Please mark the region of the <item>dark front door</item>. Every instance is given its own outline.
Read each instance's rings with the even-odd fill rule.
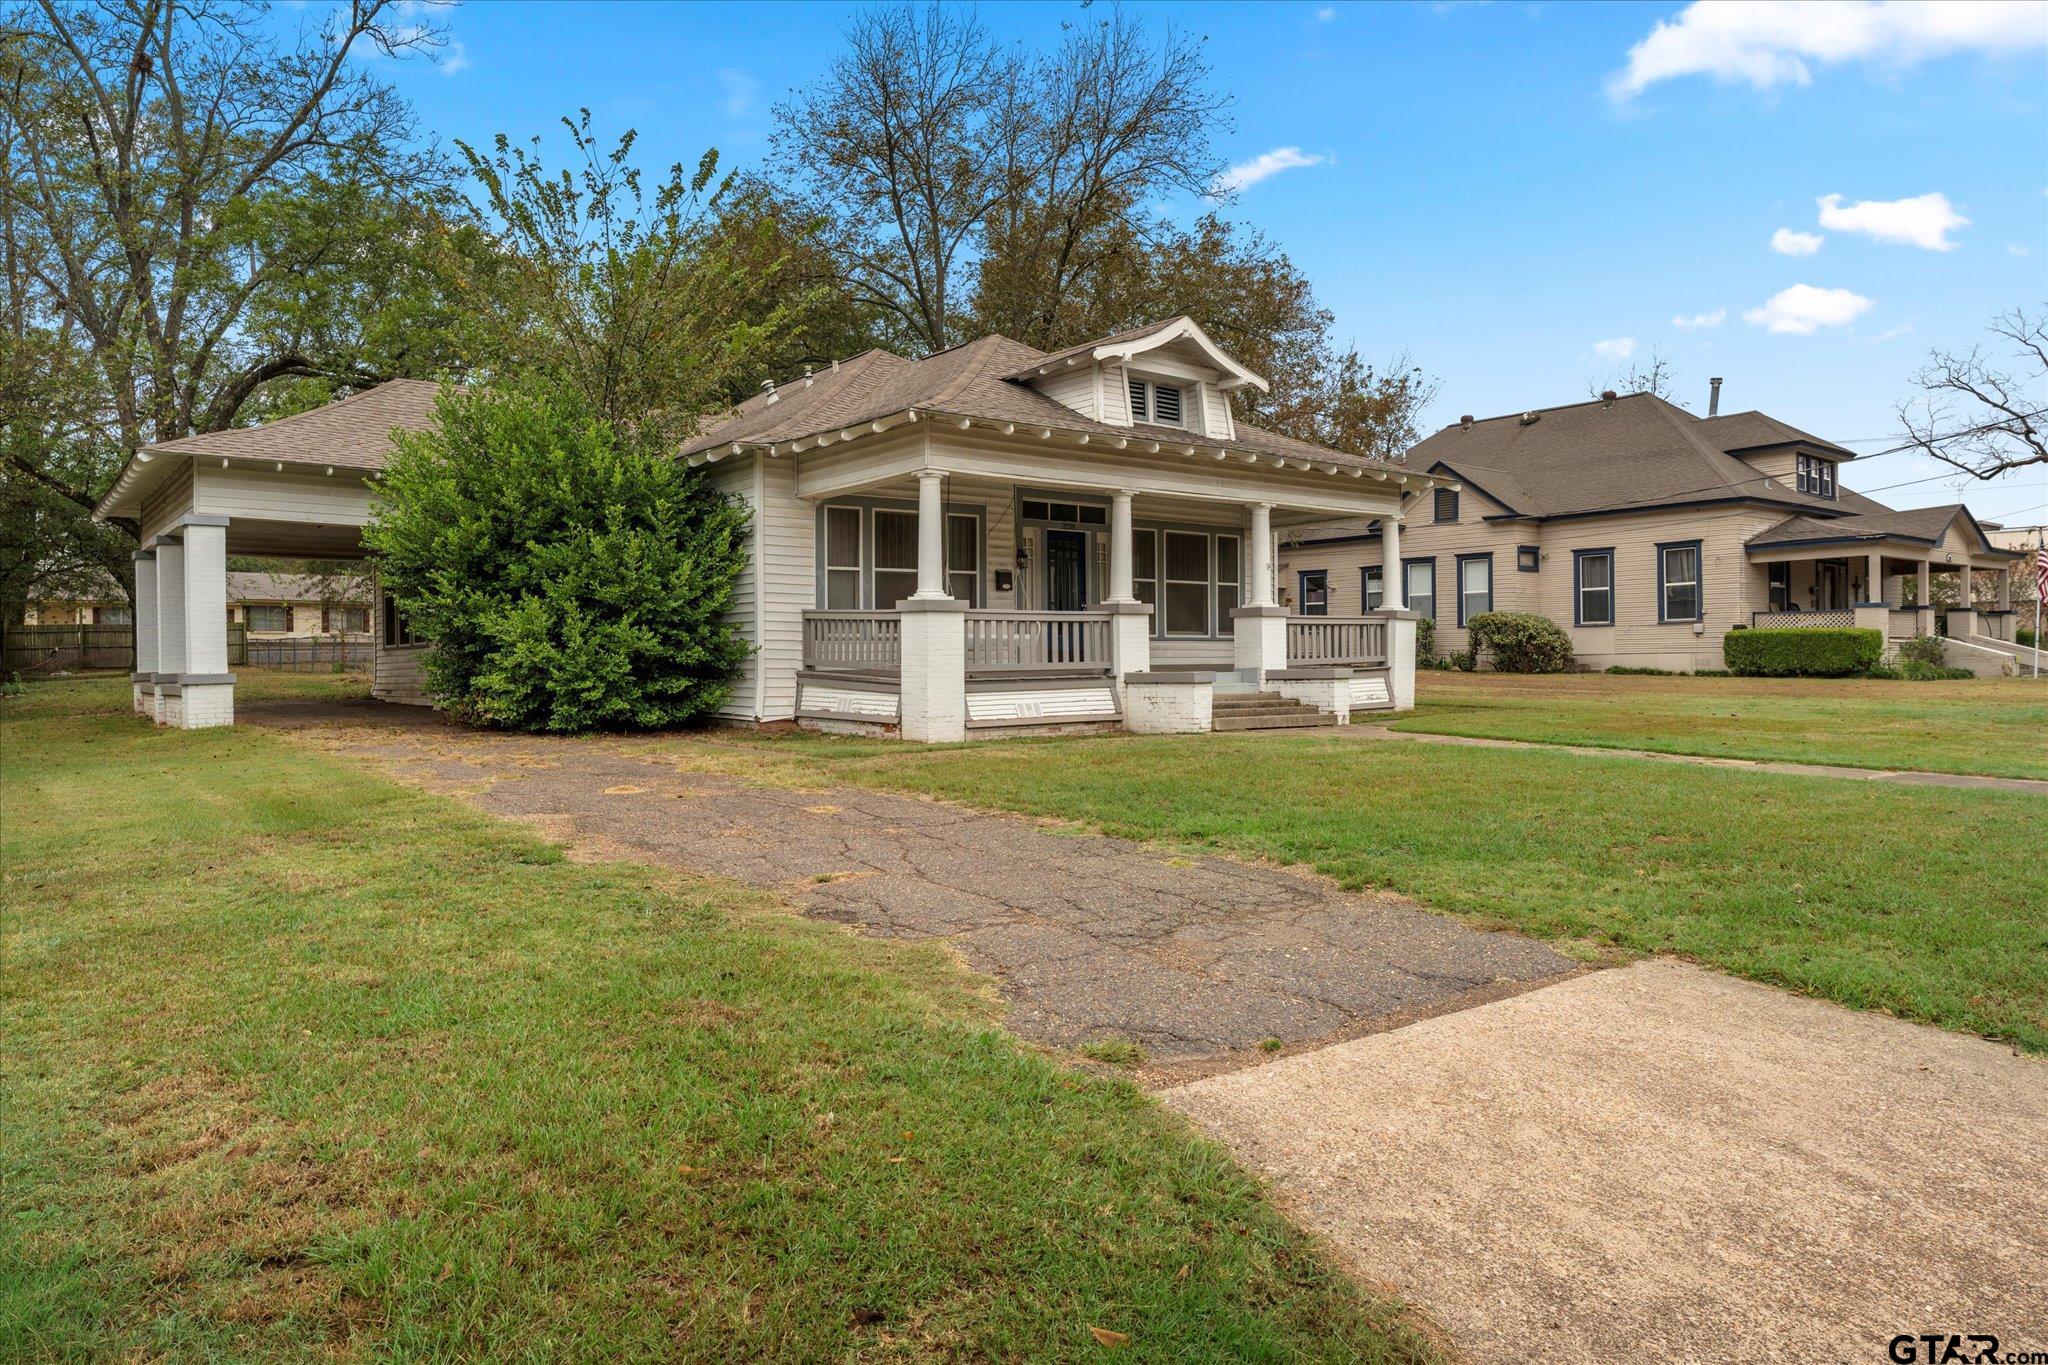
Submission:
[[[1084,532],[1049,530],[1045,533],[1046,550],[1047,609],[1053,611],[1081,611],[1086,607],[1086,537]]]

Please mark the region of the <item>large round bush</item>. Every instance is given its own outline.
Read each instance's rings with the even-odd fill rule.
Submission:
[[[445,392],[437,408],[438,430],[397,436],[399,450],[382,477],[366,537],[384,584],[402,604],[415,634],[433,644],[423,663],[439,706],[473,722],[545,732],[672,727],[709,715],[725,700],[748,647],[726,617],[745,556],[746,513],[659,447],[614,429],[574,394],[550,388]]]
[[[1472,654],[1489,653],[1494,670],[1509,673],[1556,673],[1570,670],[1574,657],[1568,633],[1545,616],[1526,613],[1491,612],[1474,615],[1467,623]]]

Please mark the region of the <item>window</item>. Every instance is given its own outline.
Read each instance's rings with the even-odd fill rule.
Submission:
[[[1492,611],[1491,553],[1459,557],[1457,561],[1459,594],[1457,624],[1462,628],[1471,617]]]
[[[114,626],[125,626],[133,624],[132,609],[126,606],[102,606],[95,610],[95,624]]]
[[[1517,547],[1517,571],[1532,573],[1539,571],[1541,559],[1540,546],[1523,545]]]
[[[1614,624],[1613,553],[1611,549],[1574,551],[1575,599],[1575,624],[1582,626],[1609,626]]]
[[[1790,563],[1775,563],[1767,566],[1768,584],[1768,610],[1775,612],[1793,611]]]
[[[1800,493],[1831,499],[1837,496],[1835,462],[1800,453],[1796,458],[1796,486]]]
[[[382,600],[382,646],[388,648],[409,646],[420,642],[413,632],[409,620],[393,595],[386,591]]]
[[[1021,503],[1021,517],[1027,521],[1056,523],[1062,526],[1105,526],[1107,522],[1107,508],[1102,505],[1027,499]]]
[[[1434,493],[1433,520],[1437,523],[1456,523],[1459,519],[1459,493],[1455,490],[1439,488]]]
[[[1158,632],[1161,623],[1157,618],[1158,599],[1157,532],[1152,530],[1134,530],[1132,551],[1133,571],[1133,591],[1137,599],[1155,608],[1154,632]]]
[[[860,508],[852,506],[828,506],[824,511],[824,606],[831,610],[859,610],[861,603],[862,529],[862,513]]]
[[[981,606],[980,521],[972,514],[948,513],[947,518],[947,538],[945,550],[946,580],[949,595],[977,609]]]
[[[1209,635],[1209,607],[1210,585],[1209,539],[1206,534],[1168,531],[1163,533],[1164,555],[1165,633],[1169,635]]]
[[[1700,541],[1658,546],[1660,622],[1689,622],[1703,619],[1703,601],[1700,570],[1701,559]]]
[[[1435,559],[1403,560],[1403,570],[1405,577],[1405,599],[1407,608],[1421,617],[1434,620],[1436,615],[1435,592]]]
[[[248,631],[255,633],[284,633],[289,630],[289,612],[287,607],[280,605],[251,605],[246,608]]]
[[[1328,615],[1328,575],[1326,570],[1302,571],[1299,576],[1299,594],[1300,614],[1308,616]]]
[[[877,508],[873,513],[873,536],[874,540],[872,601],[876,610],[893,610],[900,601],[913,595],[917,590],[918,533],[916,512]]]
[[[347,633],[368,633],[368,607],[343,605],[323,609],[323,631]]]
[[[1381,566],[1366,566],[1361,571],[1361,599],[1364,611],[1369,612],[1379,610],[1384,603],[1383,572]]]
[[[1128,386],[1132,423],[1147,422],[1177,426],[1183,425],[1183,391],[1175,386],[1162,385],[1135,378],[1128,381]]]
[[[1234,535],[1220,535],[1215,536],[1215,630],[1219,633],[1231,628],[1231,613],[1241,604],[1242,596],[1240,561],[1240,538]]]

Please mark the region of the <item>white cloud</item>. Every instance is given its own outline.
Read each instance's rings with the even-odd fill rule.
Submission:
[[[1950,231],[1967,225],[1972,221],[1956,212],[1945,195],[1939,192],[1893,201],[1862,201],[1845,205],[1840,194],[1829,194],[1818,199],[1820,226],[1839,232],[1863,233],[1877,240],[1911,245],[1934,251],[1951,251],[1957,244],[1947,239]]]
[[[1872,344],[1881,344],[1911,333],[1914,329],[1912,323],[1904,323],[1885,330],[1872,338]]]
[[[1691,331],[1718,327],[1725,321],[1728,311],[1724,308],[1691,315],[1677,315],[1672,320],[1672,325],[1681,330]]]
[[[1603,358],[1612,361],[1623,361],[1631,357],[1637,349],[1637,341],[1631,337],[1623,337],[1596,341],[1591,348]]]
[[[1285,170],[1326,164],[1330,158],[1322,154],[1306,154],[1297,146],[1284,146],[1261,154],[1248,161],[1233,165],[1216,180],[1214,188],[1220,194],[1236,193]]]
[[[1318,8],[1315,12],[1314,16],[1317,22],[1329,23],[1336,18],[1337,12],[1334,6],[1325,5]]]
[[[447,43],[439,62],[439,67],[444,75],[454,75],[468,69],[470,65],[463,42],[452,40]]]
[[[1777,293],[1761,307],[1745,311],[1744,318],[1749,324],[1767,327],[1773,333],[1809,336],[1821,328],[1845,325],[1871,308],[1874,301],[1842,288],[1827,289],[1799,283]]]
[[[1811,256],[1819,251],[1825,239],[1821,234],[1795,231],[1781,226],[1775,231],[1770,240],[1770,249],[1779,254],[1794,256]]]
[[[721,106],[726,114],[735,118],[747,116],[757,108],[760,89],[760,80],[747,70],[732,68],[721,68],[715,73],[722,92]]]
[[[2015,257],[2026,257],[2032,254],[2030,247],[2023,243],[2013,242],[2006,245],[2008,254]]]
[[[1730,0],[1696,0],[1671,19],[1661,21],[1629,51],[1627,68],[1609,79],[1609,95],[1624,103],[1659,81],[1701,75],[1762,90],[1785,84],[1810,85],[1815,69],[1859,61],[1895,71],[1959,52],[2005,55],[2048,44],[2048,0]]]

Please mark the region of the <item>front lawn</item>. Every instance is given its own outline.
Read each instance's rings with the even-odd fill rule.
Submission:
[[[717,764],[783,781],[850,782],[1089,823],[1113,833],[1313,866],[1349,887],[1397,890],[1439,909],[1599,952],[1668,952],[1857,1007],[1881,1010],[2048,1049],[2048,799],[2027,794],[1906,787],[1534,750],[1503,750],[1358,740],[1328,732],[1316,737],[1223,735],[1018,741],[929,750],[894,742],[813,739],[655,742],[686,764]]]
[[[126,681],[42,683],[0,705],[0,840],[7,914],[0,945],[0,1359],[777,1359],[1036,1358],[1420,1360],[1429,1352],[1384,1303],[1360,1293],[1275,1214],[1250,1178],[1130,1085],[1085,1075],[1025,1050],[996,1028],[988,998],[938,949],[879,944],[797,918],[770,898],[634,866],[575,866],[530,833],[256,730],[159,732],[125,714]],[[244,695],[359,690],[359,680],[252,678]]]
[[[1997,679],[1921,683],[1863,680],[1668,677],[1585,674],[1542,676],[1425,672],[1418,675],[1418,711],[1392,725],[1399,730],[1753,759],[2048,779],[2048,681]]]

